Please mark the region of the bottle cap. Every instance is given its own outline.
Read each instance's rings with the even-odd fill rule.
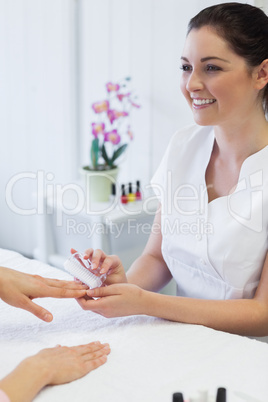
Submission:
[[[173,402],[184,402],[183,398],[183,394],[180,392],[175,392],[177,393],[173,393]]]
[[[216,402],[226,402],[226,389],[222,387],[219,387],[217,391]]]
[[[112,183],[111,188],[111,193],[114,197],[116,194],[116,184],[114,183]]]

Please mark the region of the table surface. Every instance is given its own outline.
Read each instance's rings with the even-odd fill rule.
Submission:
[[[51,347],[60,344],[69,346],[87,343],[96,340],[110,343],[111,351],[106,364],[81,379],[71,383],[54,387],[47,387],[36,397],[35,401],[64,402],[74,401],[111,402],[171,402],[173,392],[183,392],[186,398],[201,389],[207,389],[213,402],[217,388],[222,386],[227,388],[228,402],[244,401],[251,402],[268,402],[268,345],[257,340],[213,330],[202,326],[181,324],[145,316],[137,316],[109,319],[82,310],[75,300],[40,299],[37,302],[51,311],[54,316],[53,322],[49,324],[42,322],[28,312],[11,307],[0,301],[0,377],[6,375],[24,358],[46,347]],[[47,277],[70,278],[67,274],[36,260],[29,260],[14,252],[0,249],[0,264],[29,273],[37,273]]]

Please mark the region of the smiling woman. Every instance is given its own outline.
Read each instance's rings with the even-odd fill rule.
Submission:
[[[237,55],[243,58],[246,64],[249,73],[253,72],[254,68],[260,66],[267,58],[267,40],[264,39],[268,36],[267,17],[264,12],[257,8],[249,5],[243,5],[236,3],[232,3],[228,6],[221,4],[216,7],[215,6],[209,7],[204,10],[191,19],[188,26],[188,35],[193,30],[199,30],[203,27],[208,27],[214,30],[218,37],[223,39],[230,50]],[[268,88],[267,84],[260,95],[266,112],[268,111]],[[224,53],[222,61],[228,62]],[[211,56],[201,60],[206,62]]]
[[[268,278],[267,236],[268,220],[268,123],[265,117],[267,106],[268,60],[268,17],[259,9],[246,4],[224,3],[205,9],[190,21],[181,60],[182,66],[181,89],[192,111],[196,124],[179,131],[172,138],[163,159],[152,180],[158,190],[160,206],[155,218],[155,225],[162,230],[152,230],[149,240],[141,257],[136,260],[125,276],[122,264],[117,256],[108,256],[101,250],[87,250],[86,255],[107,277],[104,287],[88,291],[88,296],[77,300],[82,307],[108,317],[135,314],[146,314],[180,322],[199,324],[238,334],[257,336],[268,336],[268,298],[267,294]],[[173,277],[177,282],[177,297],[157,294],[158,290],[166,284]],[[209,225],[210,231],[198,230],[205,225]],[[100,297],[96,301],[90,297]]]
[[[254,105],[258,102],[259,92],[255,86],[255,71],[250,73],[246,62],[244,58],[236,54],[225,40],[218,36],[215,29],[209,26],[203,26],[199,29],[192,29],[187,37],[182,58],[183,63],[182,68],[183,72],[181,82],[181,90],[193,110],[193,115],[196,122],[201,125],[216,125],[227,124],[231,127],[235,125],[255,109]]]

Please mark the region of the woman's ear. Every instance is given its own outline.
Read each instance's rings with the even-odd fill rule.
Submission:
[[[259,90],[263,89],[267,84],[268,82],[268,59],[265,59],[257,68],[256,66],[255,75],[256,79],[254,87]]]

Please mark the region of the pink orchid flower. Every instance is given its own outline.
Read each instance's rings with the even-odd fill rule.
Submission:
[[[118,111],[113,109],[109,109],[107,112],[107,114],[111,124],[117,119],[121,117],[125,117],[128,116],[128,113],[124,111]]]
[[[109,108],[109,102],[107,100],[103,100],[105,101],[96,102],[92,104],[92,107],[96,114],[97,113],[101,113],[107,111]]]
[[[120,142],[121,138],[116,129],[113,130],[109,132],[106,132],[104,135],[104,141],[108,141],[115,145],[116,145]]]
[[[120,85],[118,84],[113,84],[112,82],[109,82],[106,84],[106,88],[109,93],[114,91],[116,92],[120,89]]]
[[[117,94],[117,99],[118,97],[119,101],[122,101],[125,97],[129,97],[131,94],[131,92],[124,94]]]
[[[98,135],[104,133],[105,125],[104,123],[92,123],[92,133],[95,138],[97,138]]]

